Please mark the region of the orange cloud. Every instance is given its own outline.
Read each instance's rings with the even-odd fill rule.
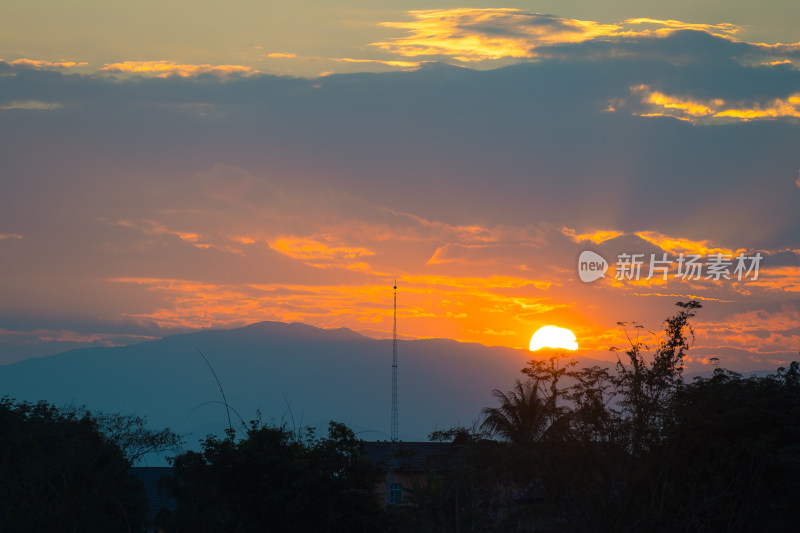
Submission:
[[[0,233],[0,240],[13,239],[22,239],[23,237],[22,235],[16,234],[4,234]]]
[[[800,310],[790,305],[784,305],[779,312],[771,312],[763,310],[748,311],[735,314],[720,322],[703,322],[698,325],[712,332],[744,331],[755,331],[759,330],[777,332],[782,332],[796,329],[800,329]]]
[[[762,329],[746,331],[738,331],[731,327],[722,327],[707,328],[698,325],[695,329],[697,343],[695,347],[704,351],[717,351],[723,349],[735,349],[762,355],[787,354],[791,353],[796,354],[800,348],[800,335],[777,332]]]
[[[742,27],[728,23],[709,24],[697,23],[689,23],[681,21],[668,19],[668,20],[648,18],[630,18],[619,24],[626,26],[652,26],[656,29],[631,32],[631,35],[642,36],[651,34],[661,36],[675,31],[686,30],[703,31],[721,37],[727,37],[740,31]]]
[[[700,99],[670,95],[655,91],[646,85],[639,85],[631,88],[631,93],[641,96],[641,103],[645,105],[647,111],[636,113],[641,116],[648,117],[670,117],[694,123],[704,123],[721,122],[733,120],[746,121],[764,119],[793,118],[800,118],[800,93],[795,93],[785,98],[774,98],[759,102],[727,102],[722,99]]]
[[[634,37],[665,37],[676,31],[688,30],[699,31],[732,40],[732,35],[741,30],[739,26],[727,23],[709,24],[647,18],[633,18],[609,24],[592,21],[558,17],[511,8],[456,8],[408,11],[413,21],[403,22],[382,22],[384,27],[406,30],[406,35],[392,40],[371,43],[378,48],[408,57],[445,55],[466,62],[473,62],[506,58],[529,59],[539,57],[541,49],[548,46],[597,40],[628,39]]]
[[[192,233],[175,231],[176,232],[172,232],[182,240],[192,243],[196,243],[200,237],[196,233]]]
[[[414,225],[404,234],[398,235],[397,231],[385,232],[379,239],[384,240],[395,240],[399,237],[410,240],[426,240],[432,238],[465,244],[490,244],[509,243],[539,246],[545,243],[545,232],[542,228],[535,226],[514,227],[504,226],[487,227],[478,225],[456,225],[436,220],[430,220],[414,214],[381,207],[380,210],[391,215],[410,221]]]
[[[697,241],[685,238],[668,236],[654,231],[642,231],[634,233],[637,237],[656,246],[662,250],[673,255],[686,254],[696,254],[702,256],[708,256],[714,254],[720,254],[734,257],[745,250],[741,249],[735,250],[711,245],[708,240]],[[598,244],[624,235],[624,232],[613,230],[599,230],[581,234],[577,234],[576,230],[563,226],[560,231],[574,242],[579,243],[588,241]],[[638,280],[646,285],[658,280],[652,279],[650,280]],[[636,280],[629,280],[626,284],[635,284]],[[642,271],[647,270],[644,264]]]
[[[39,69],[64,69],[78,67],[88,66],[88,62],[62,61],[34,60],[29,59],[19,59],[8,62],[11,65]]]
[[[624,350],[629,348],[628,339],[623,328],[615,327],[598,332],[592,331],[575,332],[577,337],[579,337],[581,347],[606,352],[612,352],[613,347]],[[616,355],[609,353],[607,358],[612,361],[616,360]]]
[[[604,242],[624,235],[623,232],[612,230],[597,230],[587,233],[577,234],[576,230],[564,226],[560,229],[562,233],[576,243],[580,243],[588,241],[596,244],[600,244]]]
[[[670,237],[654,231],[636,232],[636,235],[640,238],[651,243],[665,251],[675,255],[682,253],[697,254],[703,256],[714,254],[735,255],[744,250],[735,250],[724,248],[711,246],[708,240],[697,241],[684,238]]]
[[[800,267],[792,266],[773,267],[763,266],[760,271],[758,280],[753,281],[749,279],[746,284],[742,284],[742,288],[746,290],[751,290],[757,288],[778,292],[783,292],[800,293]]]
[[[138,229],[146,234],[155,235],[170,235],[175,236],[184,241],[195,243],[200,239],[197,233],[172,230],[168,228],[163,224],[159,222],[150,220],[133,221],[127,220],[120,220],[112,223],[115,225]]]
[[[256,243],[258,241],[254,238],[245,236],[230,236],[229,239],[240,244],[244,244],[247,245]]]
[[[706,105],[699,101],[671,96],[669,96],[657,91],[651,91],[649,87],[645,85],[638,86],[630,88],[634,94],[642,94],[642,102],[650,104],[668,110],[674,110],[683,115],[688,115],[692,117],[699,117],[711,115],[715,113],[714,108],[708,106],[713,105],[717,107],[724,105],[724,100],[718,99],[711,101]]]
[[[298,321],[321,327],[347,327],[377,337],[391,334],[391,286],[396,274],[400,292],[398,315],[402,335],[411,338],[439,337],[524,348],[535,330],[545,323],[569,327],[579,336],[581,349],[592,351],[591,357],[604,357],[595,351],[621,344],[619,334],[609,330],[618,319],[630,317],[629,303],[634,294],[658,295],[666,310],[650,318],[650,326],[659,330],[659,321],[669,313],[669,301],[690,299],[725,300],[727,296],[746,297],[739,289],[768,294],[779,283],[787,287],[787,279],[764,278],[763,287],[746,282],[663,285],[629,283],[621,291],[605,281],[590,287],[575,281],[573,242],[604,243],[624,233],[611,228],[578,230],[562,227],[560,232],[551,226],[491,226],[450,223],[377,206],[347,195],[316,192],[297,197],[290,193],[270,190],[269,198],[281,197],[281,201],[259,210],[255,219],[250,209],[225,209],[226,220],[210,218],[205,209],[219,209],[217,203],[205,201],[203,211],[168,210],[150,216],[165,220],[128,220],[118,222],[120,232],[129,236],[132,228],[149,237],[136,237],[135,246],[183,248],[232,246],[260,261],[273,259],[265,273],[223,278],[253,281],[211,282],[193,270],[138,271],[143,277],[116,278],[110,282],[137,286],[116,288],[120,292],[140,294],[147,307],[112,318],[182,329],[231,327],[263,320]],[[680,251],[705,254],[733,252],[706,241],[680,238],[650,231],[635,235],[676,254]],[[303,205],[305,215],[298,215],[297,205]],[[292,269],[302,270],[302,276],[292,276]],[[261,180],[253,176],[254,192]],[[286,257],[275,261],[274,251]],[[293,284],[273,282],[290,278]],[[238,173],[229,177],[238,184]],[[176,277],[163,280],[155,275]],[[196,191],[200,199],[205,188]],[[191,275],[198,279],[179,279]]]
[[[521,288],[530,285],[544,290],[549,288],[556,283],[550,281],[534,280],[524,278],[508,276],[472,277],[457,277],[430,275],[406,275],[401,278],[402,281],[415,285],[447,287],[463,289],[470,289]]]
[[[271,248],[294,259],[298,259],[309,265],[321,268],[340,267],[344,266],[361,270],[367,265],[358,260],[363,257],[374,256],[374,252],[363,247],[333,246],[319,240],[310,238],[288,237],[280,237],[269,242]]]
[[[469,265],[473,266],[480,265],[492,265],[498,268],[526,268],[526,264],[530,261],[532,248],[538,247],[527,242],[506,242],[500,241],[493,243],[480,243],[476,244],[462,243],[448,243],[438,247],[427,261],[426,265],[442,265],[451,264],[464,266]]]
[[[388,60],[366,59],[342,58],[331,59],[336,62],[359,63],[364,63],[381,64],[389,66],[393,66],[407,68],[419,67],[423,62],[414,62],[404,61]]]
[[[721,117],[736,118],[746,121],[758,119],[768,119],[792,117],[796,118],[800,117],[800,93],[796,93],[785,99],[777,98],[764,103],[756,103],[751,107],[738,107],[724,110],[716,113],[715,117]]]
[[[520,334],[515,331],[507,330],[495,331],[491,329],[487,329],[481,332],[483,335],[498,336],[504,337],[505,336],[516,336]]]
[[[380,279],[368,278],[361,284],[290,285],[286,284],[221,284],[177,279],[129,277],[110,279],[106,282],[138,285],[148,292],[159,295],[160,307],[146,312],[122,315],[125,319],[157,324],[166,329],[191,329],[205,327],[231,327],[263,320],[300,321],[321,327],[348,327],[355,330],[367,329],[371,337],[391,335],[393,278]],[[399,275],[398,321],[402,324],[401,334],[415,338],[438,337],[511,346],[526,346],[532,332],[530,327],[548,321],[542,316],[567,306],[542,297],[527,297],[514,290],[512,294],[503,294],[510,288],[536,287],[539,283],[528,280],[503,277],[489,278],[455,278]]]
[[[112,225],[134,229],[146,235],[159,236],[170,238],[177,237],[181,242],[199,249],[213,249],[237,255],[244,255],[244,252],[238,247],[230,245],[230,241],[240,244],[253,244],[255,240],[245,237],[236,237],[222,236],[218,240],[223,242],[213,242],[212,236],[199,234],[201,233],[171,229],[164,224],[153,220],[127,220],[109,221],[102,219],[98,221]]]
[[[651,292],[649,293],[642,293],[634,292],[634,296],[656,296],[672,298],[678,300],[688,300],[713,301],[723,303],[730,303],[734,300],[726,300],[718,298],[703,296],[695,294],[664,293]]]
[[[163,78],[171,76],[188,77],[206,74],[222,77],[233,75],[245,75],[254,74],[259,72],[251,67],[236,65],[215,65],[205,64],[201,65],[187,64],[179,64],[172,61],[161,60],[163,61],[129,61],[107,64],[98,70],[124,74],[132,74]]]
[[[581,42],[601,36],[617,34],[622,28],[614,24],[600,24],[596,22],[562,18],[524,12],[518,9],[502,8],[479,9],[475,8],[450,9],[415,10],[408,13],[416,20],[408,22],[383,22],[381,26],[407,30],[408,35],[393,40],[373,43],[378,48],[409,57],[445,55],[467,62],[506,58],[535,58],[534,48],[552,44]]]
[[[371,64],[376,65],[383,65],[391,67],[398,67],[405,70],[409,70],[417,68],[425,62],[421,61],[392,60],[343,57],[302,56],[291,53],[270,53],[265,56],[270,59],[297,59],[305,61],[360,64],[367,65]],[[323,71],[316,76],[319,77],[325,77],[335,73],[332,71]]]

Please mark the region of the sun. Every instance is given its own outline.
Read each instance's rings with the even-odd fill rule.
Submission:
[[[542,327],[533,334],[530,343],[530,351],[535,351],[544,348],[551,348],[571,350],[578,350],[578,345],[575,334],[568,329],[550,325]]]

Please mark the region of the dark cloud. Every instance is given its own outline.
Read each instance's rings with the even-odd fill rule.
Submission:
[[[680,223],[671,211],[657,208],[668,201],[688,211],[713,209],[715,197],[727,196],[732,188],[753,187],[797,170],[796,158],[785,148],[798,138],[795,125],[777,122],[698,129],[672,120],[631,116],[643,108],[630,87],[643,84],[670,94],[760,99],[768,91],[786,97],[800,81],[797,71],[726,64],[711,69],[621,58],[612,58],[588,63],[552,60],[484,72],[436,65],[416,72],[332,76],[313,81],[265,76],[226,81],[201,79],[139,79],[120,81],[96,77],[36,71],[0,79],[5,100],[37,100],[62,103],[61,109],[34,113],[18,110],[3,112],[7,127],[3,136],[10,158],[38,176],[18,187],[38,190],[32,183],[59,172],[59,159],[75,154],[79,167],[89,160],[126,169],[125,175],[162,173],[165,164],[178,170],[163,186],[182,176],[204,172],[220,163],[238,165],[256,175],[266,168],[275,182],[325,184],[378,199],[390,192],[394,201],[409,210],[449,209],[448,216],[458,217],[462,210],[441,205],[440,197],[450,197],[454,205],[474,205],[479,201],[492,216],[549,219],[560,214],[550,198],[568,198],[575,218],[639,224],[645,214],[654,225]],[[48,161],[26,161],[33,138],[48,152]],[[610,101],[623,100],[615,112],[605,111]],[[791,200],[775,189],[778,205]],[[412,191],[415,185],[429,191],[424,198]],[[517,205],[497,216],[504,202]]]
[[[336,75],[309,80],[265,75],[221,78],[212,76],[125,79],[36,69],[0,62],[0,107],[17,102],[44,102],[61,107],[12,106],[1,111],[0,233],[22,237],[0,240],[3,303],[0,326],[10,330],[106,334],[93,342],[119,342],[123,335],[157,335],[168,326],[147,322],[144,315],[172,304],[180,279],[207,282],[217,303],[232,284],[230,299],[251,297],[263,283],[263,294],[276,295],[274,285],[357,284],[381,276],[377,269],[364,273],[371,260],[389,255],[393,239],[401,251],[393,267],[439,275],[461,262],[478,264],[481,277],[507,265],[531,268],[525,275],[534,279],[546,274],[564,285],[550,292],[568,301],[569,278],[556,270],[570,268],[580,247],[548,246],[528,236],[517,237],[509,228],[574,227],[578,233],[602,228],[628,233],[621,244],[656,249],[631,234],[652,231],[732,248],[796,250],[800,232],[796,185],[800,132],[795,118],[705,123],[642,115],[655,109],[634,86],[695,103],[721,99],[755,109],[800,92],[800,73],[787,65],[765,66],[742,60],[764,49],[695,31],[677,31],[668,36],[547,47],[548,59],[487,71],[433,64],[412,72]],[[323,313],[330,300],[314,303],[290,301],[284,307]],[[796,266],[797,253],[785,251],[775,257],[775,265]],[[601,307],[607,294],[596,291],[588,300]],[[112,309],[116,315],[109,322],[95,321]],[[324,261],[336,262],[334,277]],[[162,279],[136,285],[133,279]]]

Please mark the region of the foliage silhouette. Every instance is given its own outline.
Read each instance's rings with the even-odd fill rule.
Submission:
[[[300,531],[375,531],[381,528],[382,513],[374,485],[378,472],[365,456],[362,444],[345,425],[333,422],[329,425],[327,437],[318,439],[310,429],[303,436],[286,428],[266,425],[253,420],[245,438],[238,440],[230,432],[225,439],[209,435],[202,443],[202,451],[189,451],[174,458],[174,475],[165,480],[165,488],[172,493],[177,503],[176,511],[161,516],[162,525],[168,530],[201,532]]]
[[[800,365],[796,362],[772,375],[746,378],[717,367],[712,376],[686,383],[683,377],[684,362],[693,336],[691,321],[701,304],[692,301],[678,303],[679,310],[665,321],[664,333],[651,350],[639,333],[642,327],[632,322],[628,335],[630,346],[613,371],[599,367],[575,369],[573,363],[556,358],[530,361],[510,392],[494,391],[498,406],[485,408],[481,432],[459,427],[430,436],[453,444],[451,467],[428,473],[427,485],[415,491],[418,507],[405,508],[405,531],[655,531],[794,531],[795,496],[800,493]]]
[[[93,531],[123,532],[140,531],[148,507],[142,484],[127,472],[130,464],[116,442],[103,433],[101,424],[95,416],[85,411],[79,414],[70,409],[60,410],[47,403],[15,403],[7,397],[0,400],[0,531],[26,532]]]

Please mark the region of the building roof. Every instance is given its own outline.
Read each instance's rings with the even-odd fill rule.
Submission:
[[[452,460],[454,452],[458,446],[451,443],[435,442],[399,442],[379,441],[377,442],[364,442],[364,449],[367,456],[379,467],[383,469],[393,468],[398,470],[415,471],[419,472],[428,469],[434,469],[444,466]],[[391,464],[393,456],[395,463]]]

